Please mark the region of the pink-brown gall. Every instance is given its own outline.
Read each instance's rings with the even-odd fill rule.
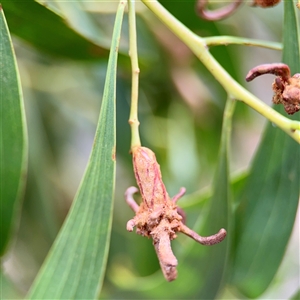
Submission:
[[[185,189],[181,188],[179,193],[171,199],[167,192],[161,176],[160,167],[157,162],[155,154],[149,149],[145,147],[134,147],[132,151],[134,172],[136,179],[143,200],[139,206],[133,198],[133,194],[137,192],[138,188],[132,187],[128,188],[125,194],[125,198],[127,203],[132,209],[136,213],[135,217],[127,222],[127,230],[132,231],[136,226],[136,232],[141,235],[147,237],[151,237],[158,257],[163,274],[167,281],[175,280],[177,276],[177,272],[176,268],[178,263],[171,248],[171,241],[176,238],[176,232],[182,232],[201,244],[206,245],[212,245],[221,242],[226,236],[226,230],[222,229],[216,234],[208,237],[203,237],[199,235],[184,224],[185,214],[176,204],[180,197],[185,193]]]
[[[274,93],[273,100],[272,98],[274,104],[282,104],[288,114],[294,114],[300,110],[300,74],[298,73],[294,74],[291,78],[290,68],[286,64],[280,63],[276,63],[272,64],[266,64],[260,65],[250,70],[246,77],[246,81],[250,81],[259,76],[266,74],[272,74],[277,76],[273,82],[272,86]]]

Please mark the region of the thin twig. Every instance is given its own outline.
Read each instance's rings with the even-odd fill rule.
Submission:
[[[146,0],[141,1],[168,27],[188,46],[207,68],[210,72],[223,87],[231,97],[244,102],[279,127],[300,144],[300,134],[299,130],[295,129],[295,122],[300,123],[289,119],[279,113],[252,94],[233,79],[229,74],[216,60],[210,53],[203,38],[198,36],[185,26],[162,6],[157,0],[148,1]]]
[[[136,25],[135,8],[135,4],[134,0],[128,0],[129,13],[129,55],[131,60],[132,74],[132,80],[131,101],[131,105],[130,112],[129,123],[131,127],[131,149],[135,146],[139,146],[141,145],[139,133],[139,129],[138,110],[138,95],[139,79],[139,75],[140,71],[138,63],[137,43],[136,32]]]
[[[269,42],[261,40],[251,39],[241,37],[225,36],[212,36],[214,37],[209,37],[203,38],[207,46],[212,46],[227,45],[232,44],[250,46],[254,46],[275,50],[282,50],[283,48],[282,43],[273,42]]]

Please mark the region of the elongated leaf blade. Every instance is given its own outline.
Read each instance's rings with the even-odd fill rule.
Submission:
[[[92,153],[82,182],[80,186],[66,221],[49,254],[29,293],[27,299],[95,299],[100,291],[104,274],[108,253],[112,218],[115,172],[115,104],[116,82],[117,54],[125,4],[121,3],[118,9],[115,24],[107,73],[101,110],[95,137]]]
[[[300,299],[300,289],[289,299],[292,300],[296,300]]]
[[[84,11],[80,1],[66,1],[62,2],[57,0],[56,3],[59,8],[61,13],[67,21],[70,27],[74,29],[74,31],[79,33],[86,38],[90,40],[96,44],[104,46],[105,48],[109,48],[110,40],[103,32],[102,28],[95,22],[91,15]]]
[[[300,177],[300,152],[299,145],[283,132],[269,124],[253,163],[251,172],[240,198],[240,203],[236,212],[236,230],[234,250],[232,258],[233,264],[233,276],[232,281],[246,297],[257,297],[264,292],[276,273],[281,262],[294,224],[299,197]],[[299,38],[297,20],[293,1],[285,1],[284,48],[283,61],[289,65],[293,74],[300,71],[299,54]],[[299,120],[299,113],[292,118]],[[284,109],[276,107],[284,115]]]
[[[28,0],[24,1],[2,1],[3,8],[6,13],[7,19],[10,25],[11,32],[32,45],[38,49],[50,54],[76,59],[86,59],[84,60],[98,59],[102,57],[107,57],[108,54],[107,43],[101,43],[101,40],[96,43],[91,42],[79,34],[67,25],[62,17],[33,0]]]
[[[17,290],[13,284],[6,276],[3,272],[1,268],[0,270],[0,283],[1,283],[0,287],[0,291],[1,299],[14,299],[14,300],[18,299],[22,299],[21,293]]]
[[[0,255],[4,253],[7,244],[13,227],[18,221],[15,217],[19,206],[26,176],[27,166],[27,141],[25,117],[24,107],[17,65],[11,40],[8,28],[2,8],[0,6],[0,126],[0,214],[1,222],[0,233],[1,237],[0,242]]]
[[[232,230],[231,217],[231,201],[232,197],[230,189],[228,150],[231,128],[231,120],[234,109],[234,100],[228,99],[225,110],[223,122],[222,137],[217,167],[212,188],[212,195],[205,207],[202,210],[201,217],[205,216],[205,220],[203,226],[199,226],[200,228],[195,229],[200,235],[205,236],[211,235],[216,233],[222,228],[226,229],[228,234],[226,238],[220,244],[209,246],[203,246],[195,243],[185,259],[194,263],[189,272],[194,274],[197,278],[197,285],[193,287],[195,290],[193,295],[197,295],[196,299],[213,299],[215,298],[225,282],[225,278],[227,266],[228,255]],[[179,264],[179,275],[181,270]]]
[[[231,223],[231,198],[229,170],[229,147],[231,131],[231,119],[234,111],[235,103],[232,99],[228,98],[225,109],[223,121],[222,136],[219,157],[213,185],[213,194],[210,203],[209,212],[204,227],[201,231],[201,235],[210,235],[218,232],[221,228],[225,228],[227,231],[227,237],[219,244],[204,248],[205,254],[200,261],[199,268],[201,268],[203,276],[202,281],[202,287],[199,291],[198,295],[199,299],[214,299],[222,287],[224,282],[224,277],[226,274],[228,253],[230,244],[232,224]]]
[[[284,30],[283,43],[284,47],[283,52],[283,62],[289,65],[292,74],[299,73],[300,71],[300,38],[299,36],[300,32],[299,25],[299,21],[297,17],[299,13],[296,10],[295,3],[292,1],[285,1],[284,12]]]

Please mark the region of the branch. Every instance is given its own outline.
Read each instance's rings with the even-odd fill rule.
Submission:
[[[300,122],[291,120],[285,117],[263,102],[235,81],[215,59],[208,50],[205,39],[196,35],[185,26],[171,14],[156,0],[146,1],[148,0],[141,0],[159,19],[183,41],[200,60],[225,89],[230,97],[242,101],[251,107],[259,113],[268,119],[288,134],[300,144]]]

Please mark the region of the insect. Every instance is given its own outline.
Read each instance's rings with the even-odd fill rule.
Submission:
[[[135,217],[127,222],[127,230],[131,232],[136,226],[136,232],[141,235],[147,237],[151,237],[156,251],[163,274],[167,281],[175,280],[177,276],[177,272],[176,267],[178,263],[176,258],[173,253],[171,247],[171,240],[175,239],[177,231],[185,234],[201,244],[206,245],[212,245],[221,242],[226,236],[226,229],[221,229],[217,234],[207,237],[203,237],[199,235],[184,224],[185,217],[183,211],[176,204],[179,199],[185,194],[185,188],[181,188],[178,194],[171,199],[167,192],[161,176],[160,167],[156,159],[154,152],[148,148],[139,146],[132,149],[134,171],[135,177],[143,200],[139,206],[133,198],[133,194],[139,191],[136,187],[130,187],[126,190],[125,197],[127,203],[132,209],[136,213]]]
[[[263,64],[258,66],[254,68],[249,71],[246,77],[246,81],[251,81],[255,78],[264,74],[273,74],[277,76],[274,81],[272,86],[274,93],[273,99],[273,103],[278,104],[283,104],[285,111],[289,114],[294,114],[300,110],[300,73],[296,73],[291,77],[290,69],[288,65],[281,63],[274,63],[272,64]]]

